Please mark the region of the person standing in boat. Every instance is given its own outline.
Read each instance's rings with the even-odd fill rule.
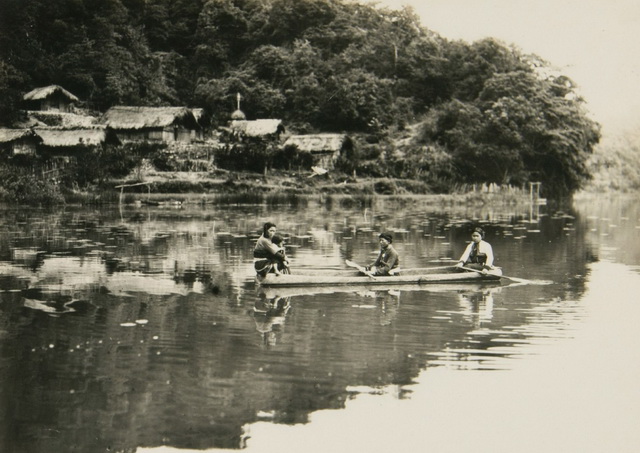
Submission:
[[[471,236],[472,241],[468,245],[455,267],[461,268],[464,267],[482,271],[485,273],[493,268],[494,257],[491,245],[488,242],[484,241],[485,232],[481,227],[475,227]]]
[[[275,272],[275,268],[274,263],[278,262],[278,254],[281,248],[272,242],[272,238],[276,233],[277,229],[276,225],[270,222],[268,222],[263,225],[263,234],[258,239],[254,248],[253,254],[254,260],[254,267],[258,275],[263,277],[270,272]]]
[[[365,267],[365,270],[375,276],[382,276],[393,275],[399,266],[399,255],[392,245],[393,239],[392,235],[388,233],[381,233],[379,236],[380,251],[378,256],[374,263]]]

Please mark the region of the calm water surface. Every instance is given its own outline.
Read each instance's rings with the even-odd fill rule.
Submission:
[[[486,377],[540,354],[538,346],[571,338],[586,315],[582,297],[589,288],[591,266],[602,261],[618,263],[636,273],[640,264],[640,203],[629,199],[581,199],[562,211],[546,207],[507,208],[432,206],[419,202],[375,202],[367,208],[336,200],[332,203],[299,202],[296,206],[136,207],[52,211],[4,208],[0,223],[0,452],[134,452],[145,447],[167,446],[176,449],[242,449],[251,443],[248,426],[306,424],[317,410],[342,409],[357,396],[392,392],[395,401],[410,400],[424,370],[466,370]],[[391,231],[404,268],[443,266],[463,252],[473,225],[482,225],[505,274],[549,284],[520,285],[505,279],[499,284],[438,285],[384,290],[368,288],[322,289],[315,293],[256,289],[252,274],[252,246],[264,221],[274,221],[285,235],[294,271],[319,267],[318,273],[346,270],[345,259],[367,264],[375,258],[379,231]]]

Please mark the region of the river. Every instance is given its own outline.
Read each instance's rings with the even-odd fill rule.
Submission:
[[[246,451],[251,452],[348,451],[397,452],[634,452],[639,450],[640,392],[640,360],[637,321],[640,317],[640,202],[629,197],[581,197],[562,209],[543,206],[457,206],[417,199],[376,199],[364,206],[346,198],[293,200],[283,207],[266,204],[133,206],[93,209],[69,207],[55,210],[3,207],[0,227],[0,451],[9,453]],[[345,259],[367,264],[375,259],[378,232],[391,231],[404,268],[444,266],[463,252],[473,226],[482,225],[506,276],[529,279],[532,285],[506,280],[490,285],[459,284],[412,287],[398,289],[328,288],[312,292],[266,291],[255,286],[252,275],[252,247],[264,221],[273,221],[287,237],[287,249],[294,270],[346,271]]]

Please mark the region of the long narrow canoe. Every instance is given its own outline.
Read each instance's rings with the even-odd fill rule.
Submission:
[[[402,271],[400,275],[390,276],[378,276],[374,278],[350,271],[338,274],[286,274],[280,275],[268,274],[264,277],[256,277],[256,281],[262,286],[267,287],[337,286],[346,285],[385,286],[412,284],[422,285],[448,283],[469,282],[481,283],[486,282],[494,282],[500,279],[502,274],[500,269],[492,270],[486,275],[479,272],[463,271],[456,269],[446,270],[438,269],[437,273],[424,270],[415,273]]]

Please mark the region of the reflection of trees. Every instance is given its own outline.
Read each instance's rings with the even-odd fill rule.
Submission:
[[[605,199],[595,196],[587,196],[579,198],[573,203],[579,217],[586,226],[586,242],[593,250],[592,255],[596,258],[601,253],[606,254],[618,261],[630,265],[637,265],[640,261],[640,247],[638,243],[638,219],[640,219],[640,205],[635,196],[611,195]],[[603,245],[608,250],[604,253],[600,250]]]
[[[584,275],[587,261],[595,255],[584,240],[585,230],[580,217],[543,216],[533,225],[524,222],[526,216],[467,208],[452,213],[410,205],[403,211],[375,203],[368,210],[344,210],[337,204],[330,209],[280,210],[274,215],[252,206],[246,213],[218,212],[214,236],[212,221],[203,213],[154,212],[137,220],[103,217],[89,221],[81,215],[58,213],[39,222],[29,237],[20,231],[25,225],[7,221],[1,225],[0,250],[7,273],[1,280],[19,293],[0,293],[0,379],[0,416],[6,423],[2,451],[63,451],[67,445],[78,445],[78,451],[114,450],[165,444],[183,448],[240,447],[243,425],[258,420],[262,411],[281,423],[306,422],[310,411],[343,407],[350,387],[409,384],[430,363],[430,354],[454,347],[468,348],[470,332],[481,329],[485,335],[473,338],[473,348],[492,348],[492,330],[535,323],[536,310],[553,298],[553,309],[582,291],[582,282],[573,276]],[[468,226],[477,221],[486,226],[499,261],[508,275],[557,281],[553,286],[515,287],[485,294],[486,289],[452,289],[390,292],[374,290],[370,297],[351,293],[287,296],[260,313],[249,310],[257,302],[254,293],[239,291],[244,269],[250,259],[254,235],[263,219],[274,220],[300,249],[291,251],[314,262],[341,264],[345,254],[370,258],[377,231],[398,229],[396,244],[404,259],[403,266],[426,267],[432,259],[459,254],[468,237]],[[10,259],[15,247],[45,252],[35,270]],[[27,296],[49,308],[25,309]]]
[[[232,313],[238,310],[224,297],[197,295],[158,296],[139,294],[130,300],[117,302],[107,294],[96,294],[92,300],[93,309],[80,318],[69,316],[54,319],[41,312],[32,311],[19,330],[10,329],[13,340],[2,345],[14,349],[8,373],[3,376],[0,387],[15,396],[11,401],[19,404],[15,407],[1,406],[2,418],[8,423],[6,427],[8,451],[41,451],[48,432],[56,432],[55,438],[46,440],[50,451],[63,451],[66,445],[74,445],[81,451],[101,451],[107,447],[117,450],[138,445],[159,445],[170,440],[173,445],[235,447],[242,431],[238,419],[250,419],[253,415],[245,405],[239,404],[236,398],[244,399],[243,391],[236,391],[247,382],[242,376],[246,367],[247,347],[230,332],[241,328],[236,321],[243,317]],[[148,324],[126,327],[121,324],[144,318]],[[17,435],[26,429],[34,437]],[[216,365],[234,363],[231,369]]]

